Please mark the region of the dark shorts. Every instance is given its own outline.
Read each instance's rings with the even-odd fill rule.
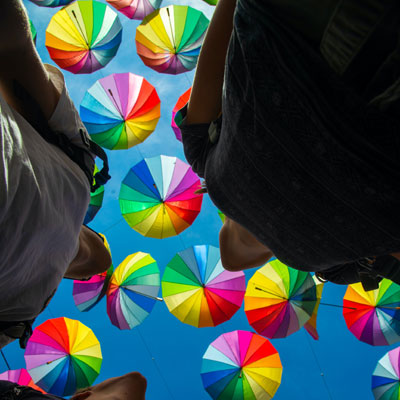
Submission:
[[[251,6],[252,1],[238,1],[226,65],[223,99],[223,118],[221,131],[217,144],[210,143],[206,126],[183,126],[182,131],[185,153],[192,166],[205,177],[209,195],[219,209],[253,233],[258,239],[269,247],[282,262],[298,269],[316,271],[365,257],[382,255],[400,250],[400,191],[398,187],[400,171],[400,122],[370,106],[336,75],[317,51],[298,35],[280,22],[259,1],[257,11]]]

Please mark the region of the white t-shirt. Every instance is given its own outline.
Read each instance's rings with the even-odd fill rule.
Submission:
[[[68,266],[77,254],[79,233],[90,198],[89,183],[83,171],[60,149],[46,142],[18,112],[12,109],[0,95],[0,296],[0,321],[20,321],[32,319],[41,312],[46,301],[56,290]],[[46,65],[48,71],[54,84],[61,93],[61,97],[49,122],[51,128],[65,134],[76,144],[83,143],[78,129],[85,129],[65,87],[62,75],[56,68]]]

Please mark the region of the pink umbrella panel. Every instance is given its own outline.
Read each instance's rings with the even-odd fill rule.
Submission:
[[[106,0],[109,4],[127,17],[131,19],[142,20],[148,15],[160,7],[162,0]]]

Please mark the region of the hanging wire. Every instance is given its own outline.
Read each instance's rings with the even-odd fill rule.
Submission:
[[[257,285],[253,283],[253,286],[254,284],[256,290],[262,291],[262,292],[270,294],[276,297],[280,298],[284,300],[288,300],[288,298],[284,297],[281,295],[265,289],[258,286],[263,286],[261,285]],[[346,306],[320,302],[319,304],[322,305],[340,308],[343,308],[355,310],[358,309],[354,307],[350,307]]]
[[[3,351],[4,350],[0,350],[2,355],[2,357],[9,371],[10,369],[11,371],[11,368],[7,360]]]
[[[190,80],[187,75],[188,73],[187,71],[184,75],[186,78],[189,84],[189,86],[192,86],[192,82]]]
[[[101,233],[104,233],[110,230],[119,224],[124,220],[124,217],[121,217],[120,219],[113,223],[109,226],[101,231],[103,232]]]
[[[153,362],[155,367],[163,382],[166,388],[168,393],[170,396],[172,400],[175,400],[175,398],[172,393],[170,389],[166,380],[161,372],[161,371],[154,356],[152,354],[143,336],[140,331],[139,326],[137,326],[136,329],[150,357]]]
[[[333,397],[327,382],[325,376],[318,358],[316,352],[315,352],[310,340],[310,339],[307,333],[304,331],[305,336],[314,358],[316,364],[319,370],[321,378],[325,387],[327,393],[330,400],[333,400]]]

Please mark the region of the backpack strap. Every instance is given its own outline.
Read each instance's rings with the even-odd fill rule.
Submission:
[[[15,95],[21,100],[23,104],[28,105],[31,111],[29,121],[33,128],[41,135],[43,139],[59,148],[73,161],[80,167],[85,174],[88,180],[91,192],[94,192],[98,187],[103,185],[110,179],[109,170],[108,158],[105,152],[102,148],[87,137],[82,129],[79,131],[82,141],[83,146],[78,146],[71,142],[69,138],[63,133],[54,131],[50,128],[48,122],[36,100],[30,95],[24,87],[15,80],[13,82]],[[93,170],[85,163],[85,158],[92,157],[91,153],[100,158],[103,162],[103,167],[93,178]]]

